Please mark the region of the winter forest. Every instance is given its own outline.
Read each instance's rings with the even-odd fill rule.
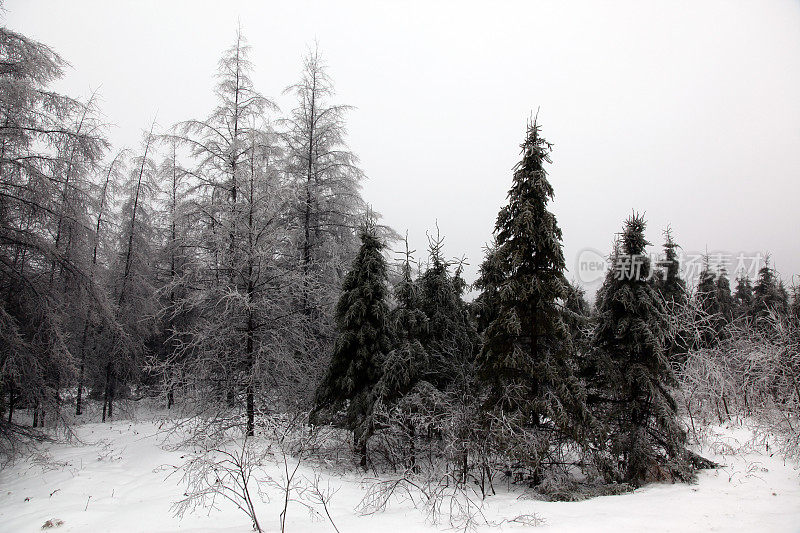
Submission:
[[[560,186],[547,172],[558,152],[533,101],[531,117],[520,116],[518,164],[503,177],[508,191],[474,281],[464,276],[464,260],[445,253],[446,231],[431,227],[426,242],[411,242],[361,196],[365,175],[348,140],[349,106],[337,99],[323,44],[312,44],[285,91],[295,106],[283,110],[252,82],[253,65],[245,30],[230,31],[230,46],[219,55],[213,106],[172,125],[144,118],[139,146],[113,146],[98,98],[76,98],[51,89],[68,67],[56,49],[5,26],[0,35],[0,507],[0,530],[149,531],[377,531],[479,530],[634,531],[653,526],[651,514],[621,523],[630,506],[670,506],[715,509],[722,515],[668,523],[667,529],[794,530],[800,521],[800,288],[791,284],[794,272],[777,272],[769,256],[752,278],[704,256],[697,284],[681,277],[681,237],[667,227],[660,242],[647,242],[645,212],[621,212],[599,291],[590,296],[569,274],[562,232],[550,205]],[[746,499],[754,499],[745,518],[738,514]],[[80,477],[94,467],[96,481]]]

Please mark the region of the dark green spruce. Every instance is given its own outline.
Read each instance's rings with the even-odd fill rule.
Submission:
[[[426,380],[442,391],[452,387],[463,388],[473,372],[472,366],[477,338],[477,334],[468,309],[461,296],[466,286],[459,266],[452,275],[450,271],[452,263],[444,259],[442,250],[443,240],[438,234],[436,238],[429,238],[429,265],[418,279],[420,308],[428,319],[428,329],[422,340],[429,359]]]
[[[673,362],[679,362],[683,361],[688,350],[692,343],[693,333],[693,328],[687,327],[682,319],[687,309],[686,305],[688,300],[685,281],[680,277],[680,265],[677,251],[680,247],[673,238],[671,228],[664,230],[665,241],[663,245],[664,259],[660,264],[662,270],[661,275],[656,278],[655,287],[662,297],[666,309],[672,320],[672,331],[665,347],[669,360]]]
[[[481,270],[480,284],[484,291],[479,300],[482,304],[481,317],[492,319],[482,334],[484,343],[479,356],[479,373],[490,389],[487,407],[519,413],[534,427],[546,427],[561,432],[572,432],[584,421],[585,407],[582,388],[572,368],[570,335],[563,314],[563,303],[567,298],[569,285],[564,275],[565,263],[562,247],[562,234],[554,215],[546,208],[554,193],[544,166],[550,159],[551,146],[540,134],[540,126],[535,122],[528,126],[526,138],[522,146],[522,159],[515,168],[507,205],[499,211],[494,234],[496,244]]]
[[[428,332],[428,319],[420,307],[419,289],[412,278],[411,255],[406,242],[405,258],[401,266],[401,277],[395,288],[395,298],[398,306],[390,312],[390,323],[392,347],[384,362],[379,394],[384,402],[390,403],[407,394],[420,379],[424,378],[429,368],[428,355],[422,343]]]
[[[367,442],[374,430],[372,416],[384,358],[389,350],[387,267],[383,254],[384,244],[379,237],[374,223],[368,220],[361,229],[361,247],[343,283],[342,293],[335,310],[336,331],[337,335],[333,355],[327,372],[316,392],[315,407],[312,417],[312,422],[322,410],[334,410],[346,406],[346,427],[353,432],[354,446],[360,457],[361,467],[367,467]]]
[[[647,280],[651,266],[645,250],[648,243],[644,237],[645,221],[640,215],[633,215],[626,221],[617,252],[613,255],[614,265],[598,294],[596,326],[593,341],[605,396],[596,404],[607,426],[606,443],[610,443],[610,460],[605,474],[613,480],[639,485],[649,481],[663,479],[689,479],[691,475],[684,449],[685,435],[678,422],[677,406],[670,392],[677,382],[664,350],[668,334],[667,312],[661,297]]]

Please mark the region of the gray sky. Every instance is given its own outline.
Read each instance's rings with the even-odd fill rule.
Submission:
[[[439,222],[449,256],[468,256],[467,280],[472,281],[508,189],[528,116],[538,108],[544,136],[555,145],[549,175],[557,196],[552,206],[563,232],[569,277],[576,277],[576,260],[584,247],[607,253],[614,234],[633,209],[647,213],[649,239],[660,247],[662,229],[669,223],[685,252],[727,251],[735,270],[738,255],[769,252],[785,280],[799,280],[800,264],[800,2],[790,0],[719,2],[351,2],[142,2],[6,0],[5,25],[54,47],[73,67],[56,88],[77,97],[99,87],[105,116],[116,125],[110,134],[115,146],[137,146],[141,130],[156,116],[162,127],[184,119],[205,117],[213,106],[213,77],[220,54],[232,43],[239,20],[251,45],[255,87],[288,111],[294,103],[280,92],[298,78],[303,54],[316,37],[335,83],[338,102],[356,106],[349,119],[349,143],[369,177],[362,194],[397,232],[406,232],[419,258],[426,247],[425,232]]]

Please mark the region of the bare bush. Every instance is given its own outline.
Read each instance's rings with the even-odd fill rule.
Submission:
[[[271,452],[269,449],[261,449],[250,439],[245,436],[239,448],[230,451],[222,446],[195,454],[181,467],[183,474],[182,481],[188,486],[184,497],[173,505],[173,511],[180,517],[199,506],[217,509],[217,499],[221,498],[232,503],[249,517],[255,531],[262,532],[255,508],[256,498],[266,497],[260,487],[261,483],[272,480],[268,476],[256,477],[256,470]],[[254,488],[252,481],[256,481]]]
[[[694,348],[689,350],[677,373],[681,384],[680,397],[689,417],[690,429],[695,440],[701,440],[709,423],[746,422],[754,429],[756,438],[766,441],[772,440],[787,458],[794,461],[800,461],[800,385],[797,378],[800,373],[800,326],[795,318],[772,313],[756,322],[743,318],[729,324],[717,338],[711,347]]]
[[[255,419],[256,436],[249,438],[242,422],[243,414],[223,413],[205,419],[194,417],[169,428],[170,434],[175,431],[179,436],[179,447],[191,446],[196,450],[184,464],[172,469],[182,472],[182,481],[187,488],[183,498],[174,504],[173,509],[178,517],[199,507],[216,508],[217,499],[229,501],[249,517],[256,531],[263,530],[257,514],[257,503],[269,501],[270,495],[281,502],[281,510],[278,516],[281,532],[285,531],[291,505],[298,505],[316,519],[327,519],[338,532],[331,513],[331,501],[337,490],[323,483],[320,475],[308,476],[303,473],[304,463],[313,463],[318,466],[338,462],[339,448],[348,446],[339,442],[338,435],[332,428],[310,426],[305,423],[308,412],[286,410],[278,413],[261,412]],[[271,465],[278,468],[281,474],[268,474],[265,469]]]
[[[366,487],[365,494],[355,510],[361,514],[368,515],[385,511],[392,501],[411,503],[414,507],[421,510],[432,524],[440,524],[446,521],[452,528],[466,531],[474,529],[481,524],[490,524],[483,513],[484,505],[482,495],[473,487],[461,483],[448,472],[438,472],[442,475],[427,475],[423,477],[405,476],[389,478],[377,478],[365,481]]]

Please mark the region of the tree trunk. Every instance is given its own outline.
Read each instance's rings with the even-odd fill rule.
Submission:
[[[80,355],[80,364],[78,380],[78,385],[76,399],[76,415],[82,415],[82,398],[85,367],[85,350],[88,334],[88,312],[87,315],[82,336]]]
[[[358,445],[358,451],[360,458],[360,465],[362,469],[366,471],[367,467],[367,443],[366,439],[361,439]]]
[[[410,464],[410,468],[412,472],[416,473],[418,470],[416,462],[416,450],[415,441],[416,439],[415,428],[412,421],[409,425],[410,426],[409,445]]]
[[[14,385],[13,381],[9,383],[9,391],[8,414],[8,424],[12,423],[13,415],[15,407],[15,394]]]
[[[246,408],[247,414],[246,432],[247,436],[254,436],[254,381],[255,377],[254,336],[254,322],[251,310],[248,315],[246,349],[246,355],[249,373],[246,391]]]
[[[76,399],[76,415],[79,416],[82,414],[82,399],[83,385],[85,369],[85,365],[83,361],[82,361],[80,366],[79,373],[78,385]]]
[[[248,383],[247,387],[246,396],[246,409],[247,413],[246,432],[247,436],[254,436],[254,392],[252,383]]]
[[[108,419],[113,418],[114,377],[111,362],[108,362],[106,368],[106,384],[104,394],[104,400],[102,418],[103,423]]]
[[[111,377],[109,384],[108,407],[108,418],[113,420],[113,405],[115,394],[115,377],[113,368],[110,373]]]

